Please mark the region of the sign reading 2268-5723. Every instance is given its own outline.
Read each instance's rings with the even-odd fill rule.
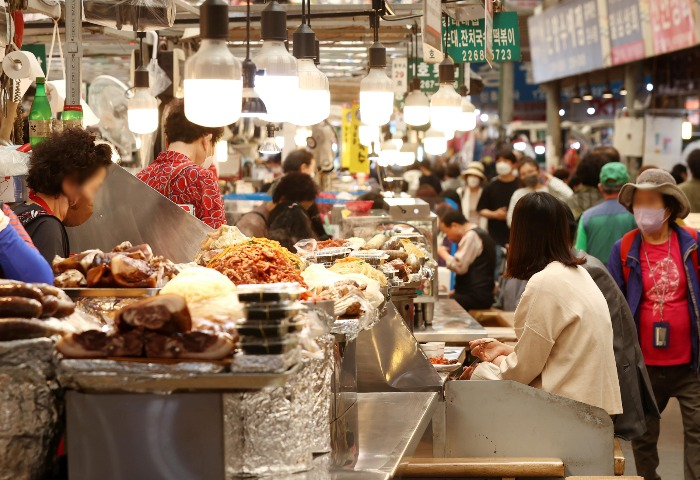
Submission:
[[[446,40],[448,54],[456,63],[483,63],[487,61],[485,47],[485,22],[483,18],[477,20],[462,22],[457,22],[448,16],[447,21],[443,20],[443,35]],[[493,61],[500,62],[521,61],[520,37],[518,22],[518,16],[516,12],[502,12],[494,14],[493,23]]]

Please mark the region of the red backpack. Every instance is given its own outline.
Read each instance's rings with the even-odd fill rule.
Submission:
[[[631,268],[626,265],[626,260],[634,240],[639,232],[639,229],[634,229],[624,235],[621,242],[620,255],[625,283],[627,283],[630,274]],[[683,226],[682,228],[693,237],[696,243],[698,242],[698,231],[691,227]],[[700,267],[698,260],[698,248],[691,253],[695,265]]]

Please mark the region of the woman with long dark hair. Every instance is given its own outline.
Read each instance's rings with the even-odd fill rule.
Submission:
[[[511,230],[507,277],[529,280],[514,315],[514,326],[518,342],[514,348],[491,339],[481,339],[471,343],[472,354],[484,361],[477,368],[466,368],[462,378],[514,380],[568,398],[604,409],[611,415],[622,413],[619,385],[613,348],[613,334],[609,310],[605,298],[588,273],[580,265],[586,261],[576,257],[572,251],[566,208],[563,203],[545,191],[526,194],[515,206]]]

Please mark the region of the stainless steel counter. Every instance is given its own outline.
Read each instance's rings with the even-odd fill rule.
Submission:
[[[304,480],[387,479],[392,478],[402,458],[412,455],[432,418],[438,403],[438,393],[410,392],[391,392],[389,393],[368,393],[358,394],[356,403],[346,414],[333,424],[332,432],[333,452],[316,458],[314,470],[288,477],[294,480]]]
[[[419,342],[433,342],[435,341],[453,343],[465,345],[470,341],[486,337],[487,335],[486,329],[482,326],[466,311],[454,300],[441,298],[435,305],[434,314],[432,325],[425,329],[415,330],[414,335]]]

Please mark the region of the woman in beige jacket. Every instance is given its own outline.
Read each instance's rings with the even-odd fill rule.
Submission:
[[[579,265],[586,261],[576,257],[571,252],[566,207],[552,195],[542,192],[528,194],[519,201],[514,211],[508,260],[508,276],[529,281],[515,312],[514,326],[518,342],[514,348],[491,339],[481,339],[471,343],[472,354],[484,361],[477,368],[466,368],[462,377],[485,380],[498,379],[517,381],[565,397],[604,409],[611,415],[623,413],[613,347],[613,335],[609,311],[605,298],[587,272]]]

